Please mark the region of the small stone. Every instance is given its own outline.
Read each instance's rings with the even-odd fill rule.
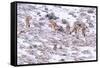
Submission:
[[[58,27],[58,31],[59,31],[63,32],[64,30],[62,26],[60,26]]]
[[[91,23],[89,23],[89,27],[93,28],[95,26]]]
[[[45,10],[48,10],[48,8],[45,8]]]
[[[85,50],[81,52],[84,54],[88,54],[92,53],[88,50]]]
[[[40,12],[37,12],[37,15],[40,15]]]
[[[67,24],[68,23],[66,19],[62,19],[62,23],[65,24]]]
[[[94,11],[90,9],[89,11],[88,9],[88,13],[93,13]]]
[[[59,48],[59,49],[63,49],[61,45]]]
[[[37,48],[37,45],[33,45],[34,48]]]
[[[45,23],[39,22],[39,25],[43,26],[44,24]]]
[[[33,49],[33,46],[29,46],[29,49]]]
[[[25,55],[20,56],[23,58],[24,58],[27,56]]]
[[[81,16],[86,16],[88,14],[84,13],[80,13]]]
[[[64,59],[60,59],[60,61],[66,61]]]
[[[76,47],[72,47],[71,50],[73,51],[77,51],[80,50]]]
[[[61,54],[64,56],[66,56],[66,54]]]
[[[40,18],[40,20],[44,20],[44,18]]]
[[[51,13],[46,15],[46,16],[49,20],[54,19],[55,20],[59,18],[55,16],[53,12]]]
[[[18,47],[21,49],[24,49],[25,47],[26,46],[22,45]]]
[[[57,50],[57,45],[55,44],[53,48],[53,50]]]
[[[73,15],[71,16],[75,17],[77,16],[73,13],[75,12],[70,12],[69,15]]]

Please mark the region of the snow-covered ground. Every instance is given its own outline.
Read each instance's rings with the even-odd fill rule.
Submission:
[[[62,62],[77,61],[96,60],[96,8],[84,7],[78,7],[66,6],[48,5],[30,4],[20,4],[20,2],[17,6],[17,44],[17,51],[18,57],[17,55],[18,61],[18,65],[25,64],[34,64],[43,63]],[[77,25],[80,26],[76,28],[75,23],[76,22],[80,23]],[[80,24],[86,24],[84,25],[78,25]]]

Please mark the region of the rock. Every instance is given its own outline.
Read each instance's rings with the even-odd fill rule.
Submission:
[[[94,11],[91,9],[86,12],[90,13],[93,13]]]
[[[46,12],[47,10],[49,9],[45,7]]]
[[[89,27],[93,28],[95,26],[91,23],[89,23]]]
[[[64,56],[66,56],[66,54],[61,54]]]
[[[39,25],[43,26],[44,24],[44,22],[39,22]]]
[[[58,31],[64,32],[64,30],[62,26],[59,26],[58,29]]]
[[[80,13],[80,16],[86,16],[88,14],[84,13]]]
[[[92,53],[88,50],[83,50],[82,53],[85,54],[90,54]]]
[[[60,61],[65,61],[65,59],[60,59]]]
[[[37,12],[37,15],[40,15],[40,12]]]
[[[51,13],[46,15],[46,16],[50,21],[50,19],[54,19],[55,20],[59,18],[55,16],[53,12]]]
[[[72,15],[75,19],[76,15],[73,13],[75,12],[70,12],[69,15]]]
[[[41,19],[40,17],[40,20],[44,20],[46,19],[42,17]]]
[[[65,24],[67,24],[68,23],[66,19],[62,19],[62,23]]]

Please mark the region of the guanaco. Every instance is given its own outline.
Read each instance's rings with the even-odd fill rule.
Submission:
[[[25,22],[26,28],[29,28],[30,26],[30,20],[33,18],[30,16],[26,16],[25,18]]]
[[[49,26],[55,31],[57,31],[58,27],[58,26],[54,20],[52,19],[48,21],[50,22]]]
[[[81,31],[83,36],[85,37],[86,35],[85,36],[85,32],[87,29],[87,25],[86,27],[85,23],[77,21],[75,22],[74,23],[73,28],[71,32],[69,33],[75,32],[75,34],[77,34]]]
[[[25,30],[23,30],[17,33],[18,35],[22,33],[25,33],[28,29],[30,26],[30,20],[33,18],[30,16],[25,16]]]

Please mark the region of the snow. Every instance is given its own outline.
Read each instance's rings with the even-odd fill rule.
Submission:
[[[96,8],[80,7],[62,6],[43,5],[35,4],[21,4],[21,3],[16,6],[18,7],[17,10],[18,16],[16,17],[18,18],[17,21],[18,21],[17,24],[18,25],[17,28],[18,35],[17,40],[17,51],[18,57],[17,55],[18,61],[17,63],[20,65],[23,64],[29,64],[44,63],[61,62],[78,61],[92,60],[96,60],[96,23],[96,17],[95,12],[96,14]],[[84,33],[86,34],[85,37],[82,33],[82,27],[76,34],[74,30],[71,34],[72,29],[73,31],[74,25],[74,23],[77,21],[81,21],[81,23],[83,23],[88,27],[86,32]],[[49,25],[53,23],[50,23],[51,18],[50,20],[48,17],[46,17],[47,14],[51,14],[52,12],[56,18],[57,16],[57,19],[53,19],[52,22],[55,22],[57,26],[56,27],[53,27],[54,25],[51,26]],[[28,16],[32,17],[32,19],[27,22],[25,20]],[[66,24],[62,23],[62,19],[64,19],[68,22],[64,23]],[[67,29],[66,27],[67,25],[70,26],[70,29]],[[27,24],[31,25],[28,27],[26,27],[26,23]],[[91,28],[89,23],[93,24]],[[92,10],[90,13],[87,11]],[[56,30],[53,29],[55,28]],[[22,56],[24,55],[25,57]],[[83,17],[82,15],[83,13]],[[60,27],[62,28],[59,28]]]

